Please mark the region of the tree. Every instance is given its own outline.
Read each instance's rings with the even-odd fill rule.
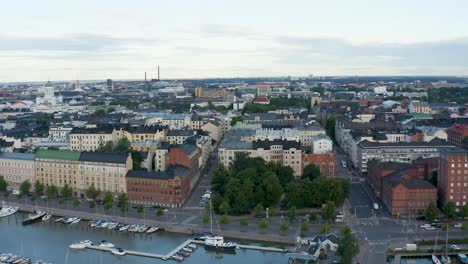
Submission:
[[[140,152],[138,151],[132,151],[131,154],[133,165],[133,170],[140,170],[141,168],[141,164],[143,160],[143,159]]]
[[[92,208],[96,208],[96,202],[95,201],[91,201],[89,204],[89,207]]]
[[[55,197],[58,193],[58,188],[54,185],[50,185],[48,186],[47,186],[46,190],[46,194],[48,199]]]
[[[325,223],[321,228],[320,232],[323,234],[328,234],[330,231],[330,225],[327,223]]]
[[[230,221],[227,215],[228,214],[223,214],[220,219],[220,224],[225,225],[229,223]]]
[[[36,201],[37,197],[36,195],[32,195],[30,198],[30,199],[32,202]]]
[[[246,218],[241,218],[240,221],[240,226],[244,227],[248,226],[248,219]]]
[[[98,199],[97,198],[100,194],[100,190],[97,190],[94,185],[94,183],[89,186],[89,187],[86,191],[86,196],[91,199],[94,200]]]
[[[266,177],[263,181],[261,188],[263,189],[264,193],[262,205],[263,204],[266,206],[271,206],[277,204],[280,198],[283,193],[283,188],[277,176],[272,172],[269,172],[265,173],[264,177]]]
[[[289,225],[286,223],[281,223],[280,226],[280,232],[284,233],[289,230]]]
[[[454,219],[456,215],[456,206],[454,202],[450,201],[445,204],[443,208],[444,214],[450,219]]]
[[[449,228],[449,224],[445,223],[446,224],[443,224],[441,229],[443,230],[441,231],[447,231]]]
[[[263,217],[265,213],[265,210],[262,204],[260,202],[259,205],[258,203],[256,207],[255,205],[254,212],[254,217]]]
[[[315,222],[317,220],[317,216],[315,212],[311,212],[308,219],[310,222]]]
[[[141,205],[140,204],[137,208],[137,212],[140,214],[143,214],[144,212],[144,207]]]
[[[461,217],[465,218],[468,217],[468,204],[465,204],[462,208],[460,212]]]
[[[68,200],[72,195],[73,190],[72,189],[66,182],[63,188],[62,187],[61,193],[62,197],[66,200]]]
[[[107,191],[104,196],[103,203],[104,201],[104,209],[107,210],[111,209],[113,207],[114,201],[113,196],[111,192]]]
[[[322,219],[326,220],[327,221],[334,221],[336,217],[336,210],[334,202],[330,201],[326,203],[326,204],[322,210]]]
[[[307,178],[311,180],[313,180],[321,176],[320,168],[316,165],[312,163],[307,165],[304,168],[302,178]]]
[[[94,114],[96,117],[102,117],[106,115],[106,111],[103,109],[99,109],[95,111]]]
[[[267,221],[264,219],[263,219],[259,222],[258,227],[261,229],[267,229],[269,225]]]
[[[235,116],[237,117],[233,117],[230,122],[231,127],[232,126],[234,126],[238,123],[236,122],[242,122],[243,120],[241,116]]]
[[[121,139],[120,139],[117,144],[115,148],[116,151],[123,151],[123,152],[131,150],[130,149],[130,144],[129,140],[125,137]]]
[[[99,144],[97,151],[112,151],[114,150],[114,146],[112,141],[108,141],[104,143],[104,142],[101,141]]]
[[[300,227],[300,230],[304,232],[308,231],[309,230],[309,226],[307,222],[303,222]]]
[[[8,185],[3,176],[0,176],[0,192],[6,192],[8,187]]]
[[[210,221],[210,217],[209,214],[205,213],[202,218],[202,220],[203,224],[207,225]]]
[[[291,222],[293,222],[296,218],[296,207],[294,206],[290,208],[289,207],[288,213],[288,217]]]
[[[123,193],[119,195],[118,200],[118,206],[120,207],[120,211],[123,213],[126,213],[128,210],[128,199],[126,194],[124,193]]]
[[[229,205],[228,201],[224,200],[219,207],[219,209],[218,209],[221,214],[227,214],[229,211]]]
[[[164,214],[164,212],[162,208],[158,208],[158,210],[156,210],[156,215],[159,216],[163,216]]]
[[[35,191],[34,191],[36,195],[41,196],[45,195],[44,194],[44,191],[45,187],[43,183],[38,180],[36,180],[34,187]]]
[[[342,262],[345,264],[351,264],[354,257],[355,256],[359,253],[359,246],[358,241],[355,235],[354,235],[349,227],[345,227],[342,231],[342,236],[343,236],[339,243],[338,250],[338,252],[342,258]]]
[[[31,183],[27,180],[26,180],[22,182],[19,189],[21,195],[25,195],[29,194],[30,189],[31,187]]]
[[[430,221],[434,221],[438,216],[438,210],[435,204],[436,203],[430,202],[427,209],[426,208],[425,214],[426,218]]]
[[[326,132],[329,137],[334,141],[335,141],[335,118],[327,118],[326,123]]]

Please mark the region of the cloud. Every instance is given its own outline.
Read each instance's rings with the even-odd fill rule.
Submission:
[[[73,34],[71,35],[66,35],[54,37],[22,37],[0,36],[0,51],[45,51],[88,52],[99,52],[104,50],[108,50],[125,47],[131,45],[152,43],[156,42],[153,40],[141,38],[119,37],[115,37],[107,35],[93,34]]]

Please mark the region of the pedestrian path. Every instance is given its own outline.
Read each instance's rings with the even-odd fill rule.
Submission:
[[[386,246],[388,245],[388,241],[386,240],[369,240],[369,242],[368,240],[369,244],[371,247],[376,246]]]

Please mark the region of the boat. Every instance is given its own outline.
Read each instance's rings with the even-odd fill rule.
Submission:
[[[2,209],[0,211],[0,218],[2,217],[6,217],[12,215],[18,211],[19,209],[19,207],[13,206],[9,206],[4,203],[6,202],[2,202]]]
[[[144,233],[150,228],[148,227],[147,227],[143,225],[144,226],[140,226],[140,228],[136,231],[139,233]]]
[[[467,264],[468,262],[468,257],[464,254],[458,254],[457,256],[459,261],[463,264]]]
[[[183,261],[184,259],[185,258],[180,255],[176,254],[175,254],[171,256],[171,258],[177,261]]]
[[[81,218],[77,218],[70,223],[71,224],[75,224],[81,221]]]
[[[436,257],[438,256],[433,255],[431,256],[433,264],[442,264],[441,261]]]
[[[181,249],[186,252],[191,253],[193,252],[193,250],[187,247],[185,247]]]
[[[191,243],[191,244],[188,245],[188,247],[192,249],[196,249],[197,247],[197,245]]]
[[[107,226],[106,228],[110,230],[116,228],[118,224],[119,223],[114,222],[110,222]]]
[[[122,256],[126,254],[126,251],[121,248],[114,248],[116,249],[112,249],[111,252],[111,253],[115,255]]]
[[[85,249],[86,247],[86,245],[81,243],[73,243],[68,246],[71,249]]]
[[[441,262],[444,264],[451,264],[451,260],[447,253],[443,253],[441,256]]]
[[[30,214],[27,218],[23,220],[22,224],[25,225],[31,224],[41,220],[42,218],[46,213],[47,212],[44,212],[37,210],[34,215]]]
[[[178,251],[180,252],[176,253],[186,258],[190,256],[190,253],[182,251]]]
[[[91,227],[95,227],[101,223],[101,221],[99,220],[91,220],[90,219],[89,224]]]
[[[47,221],[51,219],[52,218],[52,214],[47,214],[42,217],[42,221]]]
[[[130,225],[125,225],[120,228],[119,227],[119,231],[127,231],[130,227]]]
[[[210,233],[205,232],[207,233],[199,233],[195,235],[194,240],[203,241],[207,240],[205,239],[212,236],[214,235]]]
[[[225,252],[231,253],[235,253],[236,247],[237,249],[237,244],[233,242],[226,242],[224,241],[224,237],[222,236],[220,228],[217,221],[216,220],[216,216],[214,216],[218,229],[219,235],[215,235],[207,236],[204,241],[205,249],[207,250]],[[213,223],[212,204],[210,199],[210,217],[211,229],[211,233],[213,233]]]
[[[109,248],[113,248],[115,245],[111,243],[106,241],[107,240],[101,240],[98,245],[100,247]]]
[[[84,244],[86,246],[92,246],[95,244],[89,240],[82,240],[84,241],[80,241],[79,243]]]
[[[160,229],[157,227],[151,227],[145,232],[148,234],[150,234],[158,231]]]
[[[55,220],[55,224],[56,223],[64,222],[64,218],[59,218]]]

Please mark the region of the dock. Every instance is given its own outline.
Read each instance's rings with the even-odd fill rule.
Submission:
[[[400,264],[401,262],[401,258],[404,257],[428,257],[430,258],[433,253],[423,252],[403,252],[399,253],[396,253],[394,256],[394,264]],[[454,257],[461,253],[464,254],[468,254],[468,252],[466,251],[458,251],[456,252],[447,252],[448,255]],[[439,257],[440,256],[442,252],[436,252],[435,255]]]
[[[149,258],[153,258],[165,260],[171,259],[171,258],[185,247],[192,243],[197,244],[204,244],[204,241],[190,239],[187,240],[175,248],[165,255],[153,253],[142,252],[130,250],[125,250],[126,254],[136,256]],[[240,249],[259,250],[263,251],[276,252],[285,253],[288,251],[285,249],[272,247],[268,247],[249,245],[240,245],[240,244],[236,247]],[[103,251],[110,252],[115,248],[109,248],[97,246],[86,246],[86,249],[89,249]]]

